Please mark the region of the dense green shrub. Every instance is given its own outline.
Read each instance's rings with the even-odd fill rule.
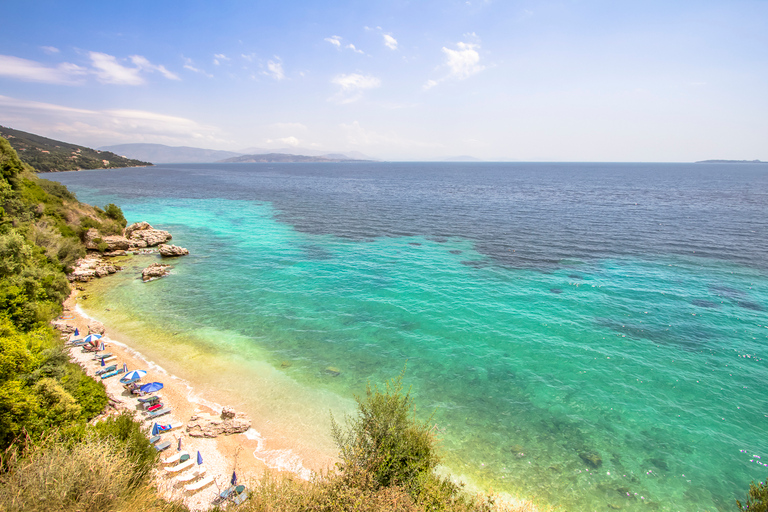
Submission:
[[[148,439],[146,433],[142,431],[141,423],[135,420],[129,411],[124,411],[121,415],[101,421],[93,427],[93,432],[102,437],[111,438],[118,442],[125,447],[126,453],[130,460],[136,464],[134,484],[147,476],[156,463],[159,457],[158,453]]]
[[[759,512],[768,512],[768,479],[764,482],[759,482],[756,486],[753,480],[750,484],[746,505],[742,505],[741,500],[736,500],[740,511]]]
[[[108,218],[115,220],[122,228],[126,228],[127,222],[121,209],[116,204],[111,203],[105,206],[104,212]]]

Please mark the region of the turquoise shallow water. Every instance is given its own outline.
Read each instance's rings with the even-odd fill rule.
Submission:
[[[177,260],[171,277],[141,286],[117,286],[104,292],[97,305],[126,308],[147,322],[173,332],[194,333],[210,346],[228,342],[227,351],[257,347],[259,356],[279,369],[283,360],[292,363],[282,371],[305,386],[320,387],[348,397],[363,391],[366,382],[380,383],[398,374],[407,362],[406,383],[412,385],[419,413],[438,424],[449,469],[488,489],[508,492],[572,510],[733,510],[733,499],[742,497],[750,481],[764,479],[768,471],[765,437],[768,420],[766,346],[768,339],[768,277],[764,267],[682,251],[659,254],[603,250],[605,254],[559,258],[556,265],[508,265],[483,242],[442,229],[440,236],[415,230],[370,237],[342,236],[330,229],[307,229],[276,201],[220,197],[179,197],[120,193],[122,188],[99,189],[82,173],[71,185],[81,199],[98,204],[120,203],[130,221],[141,219],[173,232],[175,242],[190,249],[191,256]],[[208,340],[199,333],[229,331],[239,336]],[[329,377],[327,367],[337,368],[341,375]]]

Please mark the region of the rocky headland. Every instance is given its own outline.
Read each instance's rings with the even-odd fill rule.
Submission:
[[[158,253],[164,257],[177,257],[190,254],[186,248],[166,244],[173,236],[167,231],[156,229],[146,222],[142,221],[130,225],[125,228],[122,235],[103,235],[95,228],[89,229],[85,235],[85,245],[88,252],[86,256],[78,260],[67,277],[71,282],[86,282],[96,278],[100,278],[122,270],[121,266],[110,263],[111,258],[136,254]],[[154,263],[142,272],[143,281],[148,281],[169,275],[171,265]]]

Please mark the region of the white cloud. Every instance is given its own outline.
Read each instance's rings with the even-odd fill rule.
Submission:
[[[230,61],[231,59],[224,54],[214,54],[213,64],[218,66],[223,61]]]
[[[202,74],[210,78],[214,76],[205,71],[195,67],[193,60],[189,58],[182,57],[185,62],[183,68],[198,73]]]
[[[83,82],[79,79],[88,72],[85,68],[69,63],[62,63],[55,67],[49,67],[38,62],[11,56],[0,55],[0,76],[4,76],[13,78],[24,81],[39,82],[55,84],[65,84],[72,85]]]
[[[423,87],[424,90],[428,90],[446,80],[464,80],[486,68],[480,64],[480,55],[478,51],[480,47],[479,42],[458,42],[455,49],[444,47],[442,49],[446,59],[445,64],[449,71],[448,75],[438,80],[428,80]],[[479,41],[475,33],[465,35]]]
[[[351,103],[358,100],[362,97],[363,91],[367,89],[371,89],[380,87],[382,81],[378,78],[370,75],[365,76],[357,73],[347,74],[337,75],[330,82],[340,87],[340,91],[331,99],[343,104],[346,103]]]
[[[196,144],[201,141],[216,144],[223,142],[217,128],[200,124],[190,119],[153,112],[122,109],[92,110],[72,108],[54,104],[30,101],[4,96],[0,96],[0,107],[2,107],[5,121],[16,128],[62,140],[92,147],[129,141],[134,142],[153,142],[173,145]]]
[[[383,34],[384,42],[385,46],[395,51],[398,47],[398,43],[396,39],[390,35],[388,34]]]
[[[166,69],[163,65],[155,65],[151,64],[149,60],[142,56],[135,55],[130,57],[131,61],[141,70],[150,71],[157,71],[159,72],[168,79],[175,80],[180,80],[180,77]]]
[[[328,38],[325,38],[324,41],[326,41],[330,43],[338,48],[340,48],[341,44],[341,37],[339,36],[335,36],[335,35]]]
[[[356,53],[363,54],[365,53],[361,50],[358,50],[353,44],[349,44],[344,48],[351,49],[351,50]]]
[[[57,48],[52,46],[42,46],[40,47],[45,53],[50,54],[57,54],[61,51]]]
[[[89,52],[89,56],[95,69],[95,74],[100,82],[109,84],[132,85],[140,85],[146,82],[140,75],[140,69],[127,67],[120,64],[114,56],[98,52]]]
[[[298,147],[300,144],[300,140],[297,138],[293,136],[288,136],[290,137],[280,138],[276,140],[278,141],[293,147]]]
[[[276,80],[281,80],[285,78],[284,70],[283,69],[281,59],[275,55],[275,60],[269,60],[267,63],[267,71],[263,72],[264,75],[270,76]]]

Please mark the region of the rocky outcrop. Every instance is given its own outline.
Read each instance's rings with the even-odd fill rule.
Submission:
[[[83,258],[79,259],[75,264],[71,273],[66,276],[71,281],[87,282],[94,278],[100,278],[117,272],[123,268],[106,262],[97,254],[91,254]]]
[[[86,248],[90,250],[111,251],[128,250],[130,247],[130,242],[126,237],[113,235],[101,236],[98,230],[91,228],[86,232],[85,239]]]
[[[96,334],[103,335],[105,332],[105,328],[102,323],[95,320],[91,320],[88,324],[88,334]]]
[[[216,417],[212,415],[203,413],[196,414],[191,417],[186,427],[187,433],[192,437],[201,437],[214,438],[220,435],[228,435],[240,433],[247,431],[251,426],[251,422],[244,413],[236,413],[232,407],[224,407],[220,416]]]
[[[158,248],[161,256],[166,257],[175,257],[179,256],[188,255],[189,251],[185,248],[173,245],[160,244]]]
[[[144,282],[154,280],[166,276],[170,273],[171,266],[158,263],[153,263],[142,271],[142,278]]]
[[[148,222],[139,222],[129,226],[124,230],[125,236],[129,242],[131,249],[138,248],[143,248],[156,246],[164,243],[171,239],[172,235],[166,231],[154,229]]]

